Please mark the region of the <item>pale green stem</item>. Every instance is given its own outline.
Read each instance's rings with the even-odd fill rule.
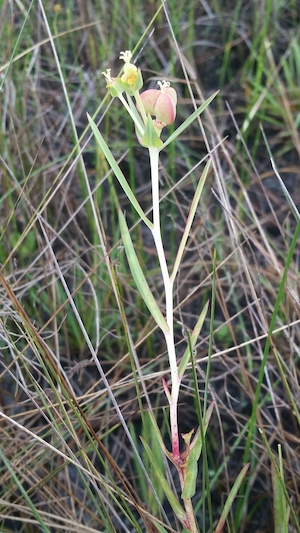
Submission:
[[[139,132],[139,135],[143,136],[144,134],[144,130],[141,125],[138,121],[136,117],[132,111],[129,105],[121,93],[118,96],[120,100],[124,106],[131,117],[137,128]]]
[[[172,441],[172,448],[174,459],[180,459],[178,427],[177,408],[180,382],[178,374],[174,337],[173,294],[173,280],[170,279],[165,253],[162,240],[160,222],[159,185],[159,175],[158,171],[159,159],[159,153],[157,148],[149,148],[152,188],[153,216],[153,226],[152,233],[156,248],[158,258],[162,275],[165,292],[166,312],[166,321],[170,330],[165,335],[169,360],[172,386],[171,390],[170,413],[170,418]]]

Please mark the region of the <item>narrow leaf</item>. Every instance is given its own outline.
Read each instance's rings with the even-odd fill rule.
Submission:
[[[192,498],[195,494],[196,490],[196,484],[198,469],[198,463],[196,449],[194,448],[189,451],[188,463],[187,467],[184,487],[182,491],[182,499],[184,500],[188,498]]]
[[[212,95],[197,109],[173,132],[163,144],[159,151],[163,149],[174,140],[193,122],[206,108],[213,100],[217,95],[219,92],[219,90]]]
[[[191,335],[191,343],[193,349],[197,341],[205,319],[208,310],[209,300],[204,306],[198,319],[193,331]],[[178,374],[180,381],[183,376],[188,363],[192,355],[190,351],[190,347],[187,346],[178,368]]]
[[[176,464],[173,460],[173,456],[171,452],[169,452],[165,445],[160,431],[154,416],[149,410],[148,412],[149,416],[153,426],[154,431],[159,442],[161,448],[164,453],[168,459],[176,465]]]
[[[124,215],[120,209],[119,211],[119,223],[124,246],[131,273],[135,282],[139,292],[142,297],[152,316],[158,325],[164,333],[168,333],[169,329],[166,321],[162,314],[154,297],[150,289],[139,263],[131,238]]]
[[[205,437],[210,420],[214,407],[214,402],[212,402],[207,410],[202,432],[199,428],[190,446],[190,450],[188,458],[188,462],[187,466],[185,482],[182,492],[182,499],[191,498],[195,495],[196,491],[196,484],[198,469],[198,463],[202,449],[203,439]]]
[[[293,505],[288,493],[285,483],[283,471],[282,453],[281,446],[278,446],[279,462],[279,466],[270,446],[269,442],[261,428],[258,428],[269,456],[272,464],[272,468],[276,471],[276,486],[273,486],[274,491],[276,491],[276,496],[274,493],[274,499],[276,498],[277,502],[277,506],[281,500],[280,508],[277,508],[278,516],[283,516],[287,517],[287,524],[289,520],[289,513],[292,516],[296,530],[300,533],[300,524]],[[284,495],[286,504],[288,506],[288,510],[283,510],[282,506],[282,501],[281,496],[279,493],[279,483],[281,487],[282,495]]]
[[[208,160],[203,171],[200,179],[197,186],[190,209],[186,224],[181,240],[178,250],[170,280],[173,281],[177,274],[185,248],[185,246],[189,236],[191,227],[195,216],[196,210],[198,206],[200,198],[211,164],[211,160]]]
[[[92,118],[87,114],[88,121],[95,137],[95,138],[101,149],[111,168],[119,182],[129,200],[137,212],[140,217],[149,228],[149,229],[153,229],[153,224],[147,217],[143,211],[130,187],[129,186],[125,177],[115,159],[104,139]]]
[[[161,140],[158,135],[157,131],[156,131],[151,117],[148,113],[147,117],[147,121],[146,123],[144,135],[141,140],[141,144],[145,147],[152,148],[160,148],[163,144]]]

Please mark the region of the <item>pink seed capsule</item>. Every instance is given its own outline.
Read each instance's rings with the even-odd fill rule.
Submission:
[[[144,106],[145,112],[155,117],[159,121],[165,125],[169,125],[173,123],[175,119],[176,115],[176,111],[177,95],[175,90],[167,85],[161,84],[160,89],[150,89],[145,91],[141,93],[141,99]]]

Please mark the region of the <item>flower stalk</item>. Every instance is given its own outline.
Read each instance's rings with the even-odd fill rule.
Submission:
[[[173,282],[170,277],[167,264],[162,238],[160,222],[159,180],[159,175],[158,171],[159,165],[159,153],[157,148],[150,147],[149,151],[152,188],[153,224],[152,234],[156,248],[158,260],[159,261],[165,292],[166,316],[166,320],[168,327],[168,332],[164,334],[166,342],[170,368],[172,388],[171,393],[168,397],[170,408],[170,421],[172,440],[172,451],[175,461],[179,461],[180,457],[179,442],[178,425],[177,408],[179,393],[179,379],[175,348],[174,335]]]

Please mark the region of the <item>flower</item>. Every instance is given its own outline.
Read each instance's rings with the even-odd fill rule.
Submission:
[[[130,61],[132,57],[132,55],[131,51],[127,50],[125,52],[121,52],[119,58],[123,60],[125,64],[123,70],[123,74],[121,77],[121,82],[126,83],[131,86],[134,86],[136,82],[138,74],[138,70],[136,66],[132,63]]]
[[[162,82],[158,82],[160,89],[150,89],[143,92],[140,96],[146,113],[148,113],[156,118],[156,122],[161,124],[161,128],[174,122],[176,115],[177,94],[174,88],[171,88],[169,82],[164,81]]]
[[[127,50],[120,53],[120,57],[124,62],[123,73],[120,78],[112,78],[110,72],[111,74],[111,69],[108,69],[104,72],[102,72],[107,82],[107,87],[110,93],[113,97],[118,96],[125,91],[128,95],[133,96],[135,92],[140,90],[143,85],[143,81],[142,76],[140,70],[134,64],[130,62],[132,55],[131,51]]]
[[[175,121],[176,114],[177,94],[175,89],[171,88],[169,82],[164,81],[162,82],[158,82],[160,89],[153,89],[147,90],[141,93],[136,105],[143,118],[145,125],[145,132],[142,138],[140,136],[137,131],[137,136],[140,143],[144,146],[152,146],[159,148],[162,144],[160,137],[162,129],[167,125],[171,125]],[[147,120],[145,123],[145,114],[147,116]],[[140,109],[142,105],[144,109]],[[150,118],[154,116],[154,120]]]
[[[136,66],[133,64],[129,63],[124,65],[123,74],[121,77],[121,79],[123,83],[127,83],[130,85],[134,85],[136,81],[138,74],[138,70]]]
[[[59,15],[61,13],[62,9],[62,8],[61,4],[57,3],[56,2],[54,6],[53,7],[53,8],[55,15]]]

